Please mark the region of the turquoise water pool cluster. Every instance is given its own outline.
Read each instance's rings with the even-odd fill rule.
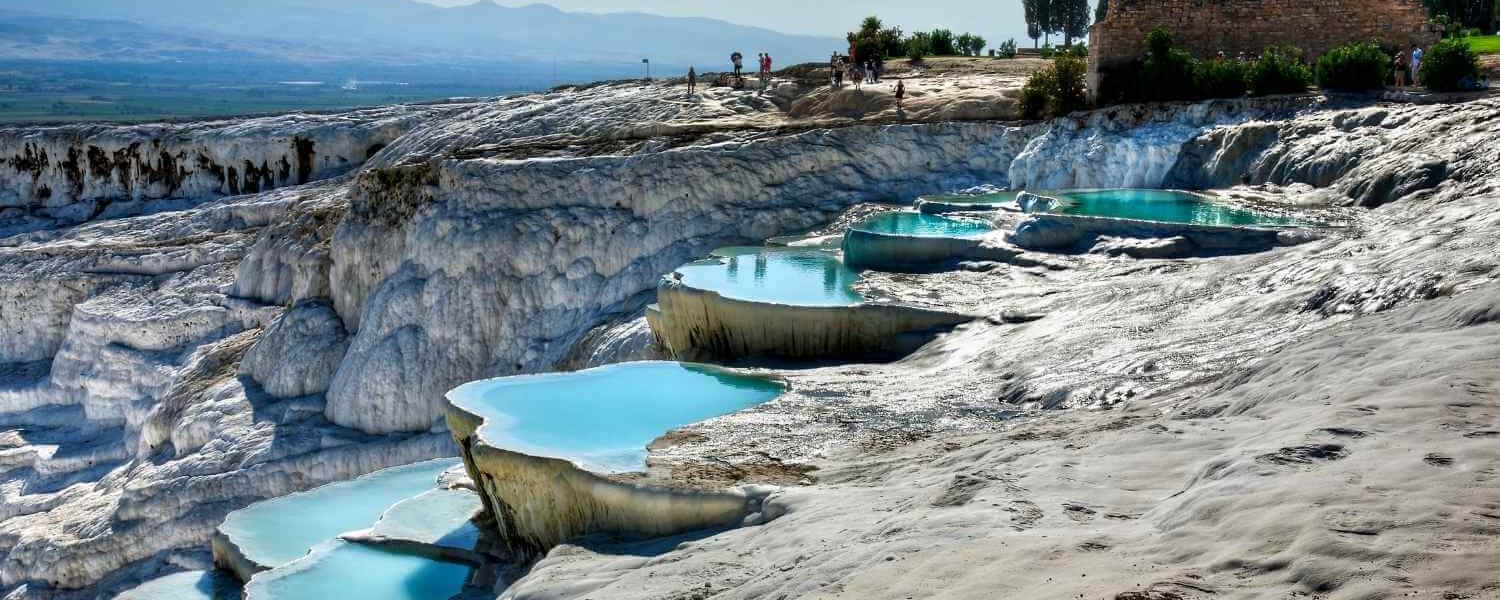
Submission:
[[[439,475],[459,464],[459,459],[442,459],[382,470],[359,478],[257,503],[228,515],[215,536],[215,558],[219,565],[247,581],[244,596],[250,600],[292,600],[336,597],[342,595],[373,600],[415,600],[451,597],[464,587],[473,568],[468,564],[344,541],[339,537],[366,529],[399,539],[422,538],[427,543],[468,544],[471,551],[479,532],[469,520],[479,506],[473,492],[437,490]],[[442,493],[451,502],[426,502],[423,507],[397,510],[406,500]],[[180,580],[164,579],[147,584],[186,590],[187,576],[179,575]],[[210,584],[199,581],[198,590]]]
[[[735,523],[754,507],[752,499],[740,492],[671,489],[637,485],[614,477],[647,470],[647,446],[675,429],[770,402],[787,389],[780,380],[684,362],[636,362],[574,372],[510,377],[472,382],[449,392],[449,425],[480,490],[437,490],[434,481],[457,459],[410,465],[252,505],[228,516],[214,542],[217,561],[221,536],[234,571],[251,580],[244,589],[250,599],[296,600],[344,596],[396,600],[450,597],[461,592],[473,574],[472,564],[369,545],[390,537],[463,554],[479,545],[480,531],[470,519],[482,502],[503,539],[515,538],[521,552],[541,552],[569,537],[599,531],[656,535]],[[1309,222],[1286,216],[1231,206],[1194,193],[1157,190],[1083,190],[1035,196],[1012,192],[928,197],[916,209],[880,213],[849,228],[840,247],[727,247],[665,276],[647,318],[664,348],[709,344],[726,360],[782,350],[787,357],[825,357],[877,348],[891,339],[953,327],[972,318],[870,301],[854,290],[862,269],[897,271],[952,262],[996,230],[994,222],[968,214],[956,217],[938,215],[1004,210],[1034,213],[1016,232],[1041,224],[1037,217],[1085,217],[1148,223],[1152,232],[1172,224],[1201,228],[1305,226]],[[224,576],[192,571],[141,585],[130,598],[219,599],[240,593]],[[1080,227],[1063,220],[1041,233],[1056,238],[1059,230]]]

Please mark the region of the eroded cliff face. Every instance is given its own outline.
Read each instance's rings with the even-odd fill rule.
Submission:
[[[1493,222],[1479,206],[1496,192],[1495,102],[1332,109],[1311,104],[1220,103],[1117,109],[1022,126],[988,122],[885,124],[842,122],[826,129],[783,128],[778,101],[719,91],[703,106],[683,108],[677,91],[632,85],[558,93],[391,118],[287,117],[207,126],[201,140],[185,128],[168,143],[188,158],[203,144],[215,148],[214,164],[289,161],[288,188],[273,167],[274,191],[230,197],[225,176],[195,170],[172,190],[130,161],[128,189],[118,166],[92,180],[83,143],[83,190],[57,206],[38,198],[41,181],[73,191],[66,142],[25,156],[4,185],[10,236],[0,239],[0,588],[18,598],[68,595],[61,588],[97,590],[158,569],[205,564],[207,536],[226,512],[249,502],[397,464],[457,453],[440,424],[442,391],[470,379],[552,368],[602,319],[637,310],[661,275],[714,248],[818,226],[850,205],[980,185],[1222,185],[1244,179],[1285,185],[1235,191],[1305,204],[1382,205],[1360,215],[1351,235],[1374,231],[1377,253],[1346,237],[1216,263],[1160,262],[1114,276],[1092,256],[936,276],[874,276],[871,282],[907,301],[940,297],[955,308],[993,317],[1016,307],[1072,316],[1022,328],[977,324],[902,365],[810,374],[810,391],[743,419],[770,419],[735,432],[736,417],[704,428],[709,440],[661,452],[666,462],[710,448],[740,474],[882,447],[938,429],[977,429],[1029,409],[1114,406],[1215,376],[1322,323],[1468,291],[1493,276]],[[344,143],[352,164],[370,152],[363,140],[395,136],[364,171],[298,186],[293,129],[344,119],[313,146],[312,180],[356,167],[334,165]],[[794,502],[805,517],[838,521],[866,474],[855,473],[849,486]],[[997,482],[956,467],[892,483],[891,509],[961,475]],[[829,573],[855,573],[862,565],[832,560],[824,571],[793,567],[786,592]],[[605,338],[645,340],[638,320],[600,330]],[[627,568],[599,585],[630,587],[646,576]],[[715,547],[689,556],[682,573],[716,560]],[[960,392],[906,387],[938,377]],[[517,588],[518,595],[553,582],[543,574]],[[1040,481],[1029,485],[1064,495],[1078,490]],[[15,135],[72,140],[47,128]],[[609,346],[609,356],[635,355],[637,348]],[[743,435],[769,440],[750,454]],[[251,142],[235,134],[277,130]]]
[[[291,115],[256,119],[180,124],[110,125],[66,125],[51,127],[12,127],[0,129],[0,232],[70,225],[103,217],[126,216],[152,210],[179,208],[203,199],[261,192],[312,182],[352,171],[416,125],[456,110],[452,105],[385,108],[331,115]]]

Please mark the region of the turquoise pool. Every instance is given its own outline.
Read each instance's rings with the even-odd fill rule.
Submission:
[[[469,566],[383,550],[335,540],[311,555],[286,566],[255,576],[246,588],[247,598],[253,600],[324,600],[340,598],[366,600],[429,600],[450,598],[462,591],[472,570]]]
[[[864,299],[851,288],[859,277],[857,272],[845,266],[836,254],[825,250],[754,247],[733,247],[716,250],[712,258],[687,264],[676,271],[685,285],[698,289],[716,292],[727,298],[751,301],[806,306],[846,306],[860,304]]]
[[[230,514],[218,529],[230,538],[246,558],[258,564],[273,568],[303,557],[310,549],[343,533],[371,527],[388,508],[400,501],[435,488],[438,475],[459,463],[459,459],[442,459],[383,470],[349,481],[330,484],[308,491],[260,502]]]
[[[1280,215],[1239,208],[1215,202],[1209,197],[1182,191],[1162,190],[1120,189],[1061,192],[1050,195],[1063,201],[1061,205],[1048,211],[1060,214],[1105,217],[1203,225],[1230,226],[1290,226],[1309,225],[1305,221]]]
[[[936,237],[965,238],[980,237],[994,229],[990,224],[980,221],[968,219],[957,219],[914,212],[890,212],[877,215],[857,225],[852,229],[881,234],[920,237]]]
[[[511,377],[468,383],[447,394],[453,405],[487,419],[477,433],[490,445],[527,454],[570,460],[583,468],[606,473],[632,472],[644,469],[647,444],[672,429],[757,405],[775,398],[785,390],[783,384],[767,378],[743,376],[707,366],[670,362],[639,362],[614,365],[577,372]]]

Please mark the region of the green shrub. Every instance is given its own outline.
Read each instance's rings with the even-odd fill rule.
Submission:
[[[1441,41],[1431,47],[1425,54],[1421,64],[1420,78],[1421,84],[1431,90],[1440,92],[1457,91],[1470,87],[1479,78],[1479,65],[1478,56],[1465,41],[1451,39]]]
[[[1334,48],[1318,59],[1315,70],[1317,84],[1324,89],[1351,91],[1359,91],[1379,89],[1383,88],[1388,76],[1393,70],[1391,57],[1378,45],[1372,42],[1365,42]]]
[[[1138,88],[1134,95],[1140,99],[1157,101],[1192,99],[1200,96],[1194,85],[1196,61],[1188,52],[1175,48],[1171,33],[1158,27],[1146,36],[1147,53],[1141,64],[1136,81]]]
[[[1087,63],[1083,60],[1072,56],[1059,56],[1052,64],[1032,74],[1022,90],[1021,103],[1024,112],[1029,118],[1054,117],[1087,107],[1086,82]]]
[[[924,36],[914,36],[906,43],[906,56],[910,59],[916,61],[920,61],[932,52],[928,39]]]
[[[1248,67],[1247,82],[1250,92],[1254,95],[1263,95],[1297,93],[1305,91],[1313,80],[1312,71],[1300,60],[1300,53],[1294,49],[1271,48],[1266,50],[1257,60],[1251,62]]]
[[[1248,68],[1246,63],[1221,58],[1207,61],[1196,61],[1192,80],[1199,98],[1235,98],[1244,96],[1248,92],[1247,80]]]
[[[1015,58],[1017,54],[1017,46],[1016,41],[1012,38],[1000,44],[999,50],[995,55],[1005,58]]]

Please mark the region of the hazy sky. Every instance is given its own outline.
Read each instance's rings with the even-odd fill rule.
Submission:
[[[1020,0],[866,0],[855,2],[819,0],[546,0],[542,2],[568,11],[609,12],[637,11],[670,16],[698,16],[715,18],[741,24],[764,27],[782,32],[840,37],[854,28],[863,17],[874,14],[908,32],[943,27],[959,32],[970,31],[984,36],[992,47],[1013,36],[1019,45],[1028,46]],[[500,0],[500,4],[516,6],[537,3],[537,0]],[[438,4],[470,4],[475,0],[426,0]]]

